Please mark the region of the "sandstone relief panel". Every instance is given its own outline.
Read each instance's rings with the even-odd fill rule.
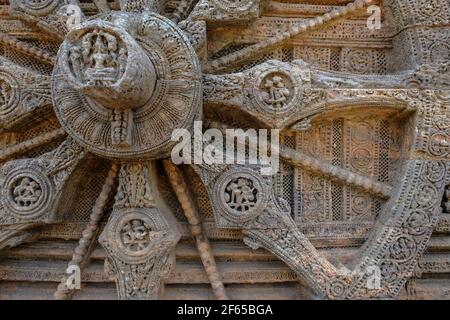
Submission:
[[[450,205],[450,7],[446,2],[427,0],[280,1],[154,0],[136,1],[8,0],[0,7],[0,92],[0,299],[37,298],[35,291],[50,299],[89,298],[95,290],[97,299],[450,299]],[[78,270],[78,283],[68,270]]]

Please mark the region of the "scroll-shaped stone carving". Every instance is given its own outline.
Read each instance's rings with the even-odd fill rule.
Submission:
[[[78,0],[40,0],[36,1],[32,0],[12,0],[10,3],[9,13],[14,17],[20,18],[45,31],[59,39],[63,39],[68,30],[68,24],[67,19],[71,16],[79,21],[85,18],[81,10],[75,12],[73,8],[78,5]]]
[[[58,60],[53,73],[52,94],[56,113],[63,127],[73,138],[92,152],[102,157],[135,159],[150,158],[160,158],[169,154],[172,147],[176,142],[170,140],[174,128],[189,128],[201,112],[201,84],[199,80],[200,68],[194,49],[178,27],[167,19],[153,13],[107,13],[99,18],[88,21],[71,31],[62,45],[58,55]]]
[[[57,211],[64,187],[71,173],[85,153],[83,149],[70,138],[53,151],[45,154],[38,158],[33,159],[15,160],[7,162],[2,168],[0,175],[1,194],[0,203],[0,250],[11,243],[10,239],[19,237],[26,229],[42,224],[56,222],[58,218]],[[14,246],[21,242],[15,241]]]
[[[243,230],[245,243],[253,248],[263,247],[287,263],[313,290],[319,296],[334,299],[343,298],[347,293],[354,276],[347,268],[338,269],[320,255],[304,234],[301,233],[290,215],[290,208],[286,201],[275,196],[271,188],[271,182],[268,176],[263,177],[255,169],[241,166],[231,167],[224,167],[221,173],[208,170],[208,166],[199,167],[195,168],[202,178],[209,175],[208,186],[217,225],[221,228],[239,228]]]
[[[119,188],[115,200],[115,204],[109,220],[99,240],[107,252],[109,257],[105,263],[106,272],[116,281],[119,299],[157,299],[162,288],[162,282],[171,272],[174,262],[173,250],[180,237],[179,232],[157,206],[150,182],[150,175],[148,165],[143,163],[130,163],[122,165],[119,175]]]
[[[31,71],[15,64],[1,57],[0,62],[0,130],[11,129],[21,124],[32,116],[51,112],[51,98],[49,94],[50,86],[50,81],[49,77]]]

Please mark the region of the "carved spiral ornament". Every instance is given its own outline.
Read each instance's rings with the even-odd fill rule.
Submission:
[[[405,227],[409,234],[416,235],[423,235],[429,228],[430,224],[430,220],[428,214],[424,211],[420,210],[416,210],[412,212],[411,211],[410,215],[407,219],[403,225]]]
[[[339,299],[345,295],[348,289],[348,282],[347,284],[344,280],[338,279],[334,279],[336,280],[331,281],[331,283],[327,289],[328,290],[327,295],[332,299]]]
[[[390,257],[394,260],[398,262],[403,262],[413,257],[417,249],[417,245],[413,239],[409,236],[404,235],[397,238],[390,248]]]

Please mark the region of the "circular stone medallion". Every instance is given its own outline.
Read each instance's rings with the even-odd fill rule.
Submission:
[[[389,249],[390,257],[393,260],[397,262],[403,262],[413,258],[417,250],[417,245],[412,237],[406,235],[402,235],[397,238],[395,242],[393,242]]]
[[[256,67],[245,76],[245,84],[248,88],[244,95],[247,101],[252,108],[257,108],[265,114],[268,113],[272,115],[283,116],[288,114],[297,107],[303,95],[303,90],[308,87],[303,78],[306,77],[304,70],[299,66],[288,66],[277,61],[269,61]]]
[[[50,194],[52,194],[52,189],[51,184],[47,177],[43,175],[35,168],[26,168],[20,167],[8,173],[2,187],[3,204],[15,216],[22,219],[34,219],[40,215],[44,214],[50,202]]]
[[[47,14],[53,10],[59,4],[59,0],[19,0],[18,3],[21,8],[26,12],[29,14],[36,16],[42,16]]]
[[[172,148],[177,142],[170,140],[174,129],[191,129],[194,120],[200,117],[201,111],[202,91],[200,75],[200,66],[195,52],[183,32],[169,20],[156,14],[124,13],[115,12],[99,16],[72,30],[61,45],[52,78],[52,97],[56,114],[64,130],[79,143],[93,153],[103,157],[130,160],[163,158],[169,156]]]
[[[215,198],[213,202],[218,206],[218,209],[222,211],[227,219],[237,223],[241,223],[250,220],[263,211],[267,205],[267,199],[270,191],[268,186],[263,180],[263,178],[251,170],[243,168],[238,169],[233,169],[226,172],[219,178],[213,190],[215,190]]]
[[[152,218],[150,214],[143,212],[150,208],[131,208],[118,211],[109,223],[108,238],[114,240],[110,243],[110,247],[114,254],[122,260],[133,263],[141,263],[146,261],[154,252],[158,250],[157,246],[162,238],[166,237],[164,231],[165,227],[162,223]]]
[[[404,223],[403,222],[403,227],[406,229],[409,234],[416,236],[425,234],[429,229],[431,224],[430,219],[428,215],[425,211],[419,210],[412,210],[414,211],[410,212],[408,217]]]
[[[267,72],[262,73],[257,81],[258,86],[257,90],[260,92],[255,93],[255,100],[261,108],[272,113],[283,113],[289,111],[292,106],[291,102],[298,93],[298,90],[295,85],[294,81],[289,74],[280,70],[276,71],[272,70],[268,70]]]

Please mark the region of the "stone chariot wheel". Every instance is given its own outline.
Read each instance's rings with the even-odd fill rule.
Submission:
[[[114,281],[119,299],[154,299],[178,296],[177,286],[210,285],[216,299],[238,298],[240,291],[224,284],[239,286],[255,285],[257,294],[246,293],[249,298],[257,298],[266,283],[279,285],[282,293],[289,292],[288,283],[300,281],[302,297],[328,299],[405,298],[410,287],[422,272],[435,273],[443,266],[426,262],[426,251],[433,233],[450,234],[450,128],[449,28],[441,25],[450,18],[450,8],[445,2],[388,0],[383,5],[383,21],[388,22],[377,30],[369,30],[366,11],[380,4],[374,0],[356,0],[343,4],[325,0],[319,5],[251,0],[230,1],[206,0],[129,0],[92,2],[9,0],[11,34],[0,33],[0,127],[0,254],[19,258],[17,271],[0,266],[0,280],[48,281],[46,270],[21,270],[20,258],[28,254],[27,242],[46,240],[42,245],[76,239],[68,266],[87,271],[86,281]],[[105,249],[104,272],[89,274],[97,243]],[[71,299],[75,292],[64,276],[53,294],[58,299]],[[246,161],[210,161],[212,157],[237,151]],[[200,262],[207,275],[201,279],[188,269]],[[232,130],[235,141],[219,144]],[[214,146],[215,153],[210,159],[204,154]],[[245,157],[256,154],[256,163]]]

